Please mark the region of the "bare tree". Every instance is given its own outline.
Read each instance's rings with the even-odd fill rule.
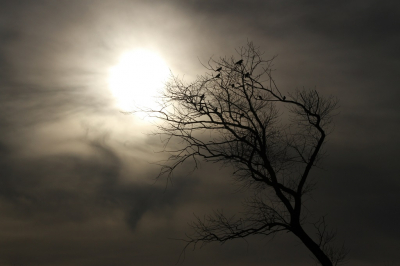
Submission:
[[[220,162],[233,168],[236,180],[249,189],[254,189],[254,197],[245,201],[246,212],[243,218],[229,217],[218,211],[192,223],[194,233],[188,236],[188,244],[223,242],[252,235],[270,235],[284,231],[294,233],[311,252],[321,265],[333,265],[342,260],[346,252],[337,252],[328,245],[333,238],[333,234],[327,234],[325,220],[315,223],[314,239],[305,230],[306,217],[304,209],[304,196],[312,190],[314,184],[309,180],[311,169],[317,165],[322,157],[321,149],[329,132],[333,113],[337,105],[337,100],[333,97],[323,97],[315,90],[298,90],[291,94],[284,95],[278,88],[271,75],[272,60],[263,60],[261,51],[251,43],[237,51],[240,58],[222,58],[215,60],[211,58],[205,66],[206,74],[197,77],[196,81],[188,83],[177,77],[173,77],[166,87],[160,100],[161,108],[157,110],[146,110],[148,115],[159,119],[157,134],[163,136],[164,150],[171,155],[163,164],[160,175],[170,175],[182,163],[190,159],[194,160],[196,169],[199,158],[208,162]],[[170,145],[176,139],[180,140],[180,145]]]

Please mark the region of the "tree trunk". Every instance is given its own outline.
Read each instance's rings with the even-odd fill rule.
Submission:
[[[321,265],[326,266],[333,266],[333,263],[318,245],[319,244],[315,243],[303,229],[300,225],[299,225],[294,228],[293,232],[296,236],[300,238],[300,239],[303,243],[313,254],[321,264]]]

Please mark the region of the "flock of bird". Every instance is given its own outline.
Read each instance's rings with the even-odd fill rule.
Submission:
[[[240,60],[236,62],[235,61],[235,65],[241,65],[243,63],[243,59]],[[215,70],[216,72],[220,72],[222,69],[222,67],[220,67]],[[245,75],[246,78],[249,78],[250,77],[250,73],[247,72]],[[221,74],[222,73],[218,73],[214,78],[220,78]]]
[[[238,65],[242,65],[243,61],[243,59],[238,60],[240,61],[235,62],[235,66]],[[248,72],[244,74],[245,79],[246,78],[250,78],[250,73]],[[221,77],[221,73],[219,73],[213,78],[219,78]],[[222,69],[222,67],[220,67],[215,70],[216,72],[220,72]],[[286,100],[286,96],[283,96],[282,99],[284,101]],[[262,96],[258,96],[258,99],[262,100]],[[232,88],[233,88],[236,86],[233,84],[231,84]]]
[[[203,94],[201,95],[200,96],[200,100],[198,104],[200,105],[200,108],[198,108],[202,111],[204,111],[204,109],[202,105],[204,104],[203,102],[205,98],[205,95]],[[217,72],[220,72],[213,78],[220,78],[221,74],[222,66],[221,66],[214,70]],[[240,65],[243,63],[243,59],[239,60],[240,61],[235,62],[235,65]],[[246,78],[250,78],[250,73],[248,72],[243,76]],[[213,110],[216,114],[218,111],[218,107],[213,107]],[[263,100],[263,99],[261,95],[259,95],[257,96],[259,100]],[[284,97],[283,95],[282,100],[285,101],[286,99],[285,95]],[[244,116],[243,112],[241,115],[240,113],[240,119]],[[234,84],[231,84],[232,88],[236,88]],[[195,103],[194,103],[195,105],[197,104]],[[192,98],[191,96],[190,98]],[[191,100],[192,102],[192,99]]]
[[[201,94],[200,97],[200,101],[193,102],[193,97],[188,97],[190,102],[196,106],[201,113],[205,112],[206,109],[208,111],[207,105],[205,102],[205,94]],[[216,78],[220,78],[221,74],[222,66],[221,66],[214,70],[219,73],[214,77]],[[210,105],[211,109],[215,114],[219,115],[218,111],[218,107],[213,107],[215,106]],[[239,121],[240,121],[245,117],[245,113],[240,113],[239,117]],[[234,64],[237,65],[241,65],[243,62],[242,58]],[[247,141],[245,136],[239,138],[239,141]],[[248,72],[243,76],[246,78],[250,78],[250,73]],[[263,96],[259,95],[257,97],[258,100],[263,100]],[[280,99],[284,101],[286,100],[286,96],[284,96]],[[232,88],[236,88],[234,84],[231,84]]]
[[[205,103],[205,94],[201,94],[200,97],[200,101],[198,102],[194,102],[193,100],[193,96],[189,97],[188,96],[188,100],[198,108],[197,105],[201,106],[197,109],[201,112],[204,112],[206,107],[207,111],[208,111],[207,105]],[[214,77],[216,78],[220,78],[221,74],[222,66],[221,66],[214,70],[219,73]],[[218,107],[213,107],[215,106],[210,105],[211,108],[214,113],[218,114]],[[243,62],[243,58],[235,63],[235,65],[241,65]],[[240,141],[246,141],[246,136],[244,136],[239,138]],[[250,73],[248,72],[243,76],[246,78],[250,78]],[[244,113],[240,113],[239,117],[240,121],[245,115]],[[257,99],[262,100],[263,100],[262,96],[258,94]],[[285,102],[286,98],[284,95],[282,98],[283,102],[284,100]],[[232,88],[235,88],[235,84],[231,84]]]

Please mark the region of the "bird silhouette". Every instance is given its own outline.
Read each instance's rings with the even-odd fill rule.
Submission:
[[[215,70],[218,71],[218,72],[222,70],[222,67],[220,67],[217,69]]]
[[[261,95],[260,96],[259,94],[258,99],[262,100],[263,99]]]
[[[251,77],[250,76],[250,73],[248,71],[244,76],[247,78]]]
[[[203,102],[204,98],[204,94],[200,96],[199,105],[201,106],[206,104]]]
[[[238,61],[234,64],[237,65],[241,65],[243,61],[243,59],[242,59]]]
[[[218,109],[218,107],[215,107],[214,110],[215,113],[217,113]]]
[[[215,78],[219,78],[220,76],[220,74],[219,74],[215,76]]]
[[[286,96],[283,96],[283,101],[287,100],[286,99]]]

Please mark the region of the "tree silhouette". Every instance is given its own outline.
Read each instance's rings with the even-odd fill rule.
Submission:
[[[167,160],[162,165],[160,176],[165,174],[169,177],[178,166],[189,159],[194,160],[196,169],[199,159],[225,164],[233,169],[235,180],[254,192],[254,196],[244,202],[246,210],[244,217],[238,218],[225,216],[220,210],[203,218],[198,217],[191,223],[194,232],[186,237],[187,244],[205,244],[211,242],[223,242],[252,235],[271,235],[284,231],[292,233],[300,239],[321,265],[336,265],[344,259],[346,252],[343,247],[335,250],[330,244],[335,234],[327,230],[324,217],[314,224],[312,235],[305,231],[306,215],[304,208],[304,195],[311,192],[314,184],[309,179],[311,169],[318,164],[322,156],[321,150],[331,127],[333,113],[338,103],[334,97],[323,97],[315,90],[300,90],[284,95],[278,88],[271,74],[272,60],[264,60],[260,51],[250,42],[248,45],[237,50],[240,60],[233,58],[210,59],[205,67],[208,72],[189,84],[177,77],[172,77],[161,97],[161,108],[157,110],[145,110],[149,116],[159,118],[157,134],[161,135],[164,142],[164,151],[170,154]],[[180,140],[180,146],[170,144],[176,139]]]

